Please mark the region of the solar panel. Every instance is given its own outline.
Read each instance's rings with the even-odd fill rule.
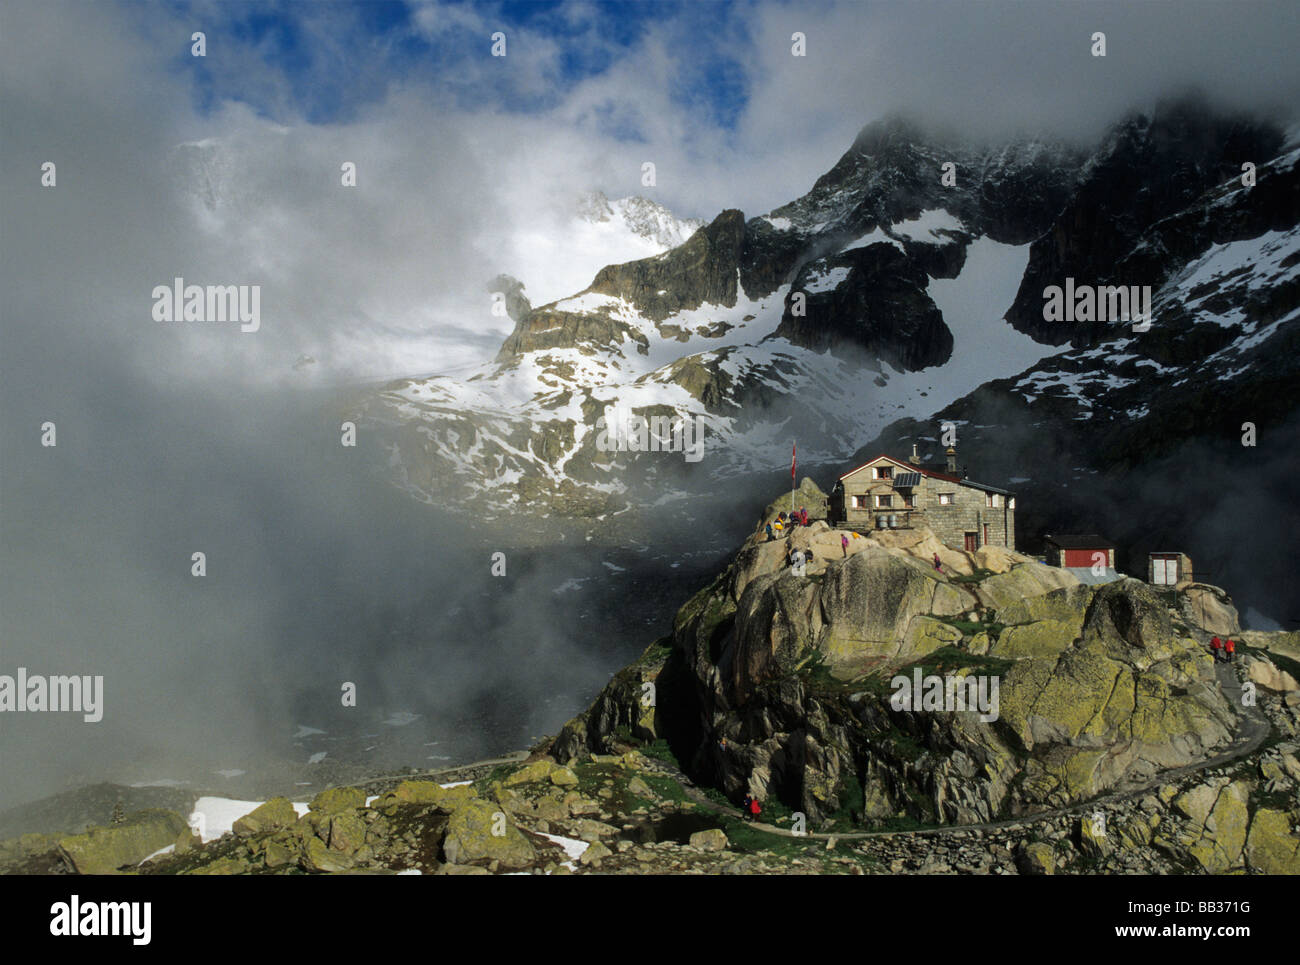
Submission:
[[[895,489],[912,488],[918,485],[921,479],[921,474],[917,472],[904,472],[897,475],[892,483]]]

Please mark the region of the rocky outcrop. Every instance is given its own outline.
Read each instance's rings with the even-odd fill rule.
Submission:
[[[780,324],[772,335],[794,344],[819,351],[843,349],[881,359],[899,370],[914,370],[946,363],[952,352],[953,336],[926,290],[932,276],[926,266],[889,243],[878,243],[805,262],[797,272]],[[803,295],[796,305],[795,295]]]
[[[1293,693],[1300,689],[1295,676],[1280,668],[1265,656],[1249,655],[1244,660],[1247,678],[1254,683],[1275,692],[1284,693]]]
[[[1223,637],[1239,634],[1241,630],[1238,613],[1227,594],[1219,588],[1207,584],[1194,582],[1185,587],[1178,598],[1182,617],[1189,624],[1209,633]]]
[[[1240,120],[1218,117],[1196,98],[1163,103],[1151,116],[1134,116],[1119,125],[1084,170],[1078,186],[1048,232],[1035,241],[1018,296],[1005,317],[1014,326],[1052,344],[1089,344],[1106,325],[1054,323],[1043,319],[1044,289],[1069,277],[1089,285],[1159,285],[1169,264],[1116,264],[1135,247],[1146,228],[1187,209],[1208,189],[1240,177],[1243,159],[1274,157],[1283,142],[1279,131]],[[1173,171],[1174,176],[1154,180],[1142,174],[1154,170]]]
[[[956,554],[967,570],[935,571],[926,555],[935,538],[926,532],[849,538],[819,521],[770,543],[761,527],[741,549],[730,566],[677,613],[670,649],[660,643],[610,685],[588,712],[568,724],[551,747],[558,760],[573,760],[632,738],[667,739],[692,775],[737,799],[745,793],[774,797],[818,823],[910,821],[969,823],[1064,806],[1143,781],[1160,771],[1206,759],[1234,740],[1239,712],[1224,698],[1204,636],[1193,635],[1153,588],[1131,578],[1097,587],[1081,585],[1070,573],[1003,551],[982,553],[980,568],[973,554]],[[898,674],[911,681],[914,674],[959,677],[997,687],[996,708],[987,689],[981,715],[978,690],[968,690],[970,707],[943,702],[898,706],[891,698]],[[796,546],[813,551],[804,576],[786,566],[786,551]],[[655,683],[658,696],[652,715],[636,701],[645,683]]]
[[[443,842],[443,848],[448,862],[454,865],[462,865],[480,862],[495,862],[503,868],[516,869],[530,866],[536,855],[532,845],[506,816],[499,806],[487,801],[471,800],[452,811]]]
[[[1073,622],[1049,620],[1033,641],[1017,640],[1023,651],[1003,681],[1002,720],[1029,754],[1022,779],[1034,798],[1055,803],[1075,800],[1156,771],[1202,759],[1229,742],[1235,730],[1235,714],[1215,685],[1212,659],[1199,641],[1179,636],[1154,591],[1134,580],[1105,585],[1094,593],[1075,640]],[[990,653],[999,655],[1001,641]]]
[[[235,834],[250,835],[269,830],[277,830],[291,827],[297,823],[298,816],[292,803],[286,797],[276,797],[264,803],[248,814],[236,820],[231,827]]]
[[[81,834],[62,837],[58,842],[58,850],[72,871],[79,874],[112,874],[126,868],[133,868],[154,852],[174,844],[181,833],[188,828],[185,821],[178,813],[161,809],[149,809],[128,814],[120,824],[92,828]]]
[[[585,347],[589,349],[629,340],[637,344],[642,354],[648,350],[648,341],[645,335],[628,323],[599,313],[563,311],[548,305],[528,313],[518,322],[514,331],[507,337],[497,355],[497,362],[508,362],[523,353],[556,348]]]
[[[738,291],[738,271],[745,230],[744,216],[739,210],[725,210],[713,222],[695,232],[687,242],[663,255],[602,269],[596,276],[588,290],[621,298],[634,305],[647,317],[658,322],[682,310],[697,308],[705,302],[722,305],[735,305]]]

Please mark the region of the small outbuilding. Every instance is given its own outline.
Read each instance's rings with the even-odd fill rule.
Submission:
[[[1119,575],[1115,568],[1115,543],[1097,534],[1069,535],[1050,535],[1044,536],[1045,559],[1049,564],[1070,570],[1082,582],[1092,584],[1110,582],[1118,579]]]
[[[1044,537],[1045,556],[1048,563],[1060,567],[1090,567],[1099,563],[1111,568],[1115,567],[1115,546],[1113,542],[1097,534],[1085,535],[1048,535]],[[1096,558],[1098,553],[1102,554],[1101,559]]]
[[[1170,551],[1160,551],[1149,553],[1148,582],[1154,585],[1171,587],[1193,581],[1193,569],[1191,560],[1185,553]]]

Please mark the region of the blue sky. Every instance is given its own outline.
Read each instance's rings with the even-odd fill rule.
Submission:
[[[267,118],[288,121],[290,113],[312,124],[347,123],[398,86],[425,86],[456,109],[536,113],[552,108],[578,85],[601,76],[644,41],[651,28],[663,32],[675,69],[668,94],[676,105],[700,122],[723,130],[733,129],[746,101],[748,82],[745,64],[734,52],[750,41],[745,14],[749,4],[666,0],[608,0],[576,4],[557,0],[519,0],[502,3],[408,3],[397,0],[365,0],[361,2],[239,2],[169,4],[171,12],[207,35],[208,57],[196,62],[185,46],[174,59],[174,69],[192,79],[195,108],[210,112],[227,99],[245,103]],[[611,119],[607,134],[623,139],[640,140],[645,133]],[[490,58],[491,34],[499,29],[506,34],[507,57]],[[246,70],[251,58],[262,70]]]

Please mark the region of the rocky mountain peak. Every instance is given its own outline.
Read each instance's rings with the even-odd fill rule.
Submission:
[[[595,224],[619,221],[633,234],[662,248],[670,249],[683,243],[706,222],[699,219],[684,219],[677,216],[665,205],[639,195],[630,196],[612,201],[601,190],[594,190],[580,196],[575,210],[581,220]]]
[[[709,224],[695,233],[681,246],[658,256],[622,265],[607,266],[598,273],[589,290],[624,299],[649,318],[659,321],[679,311],[696,308],[704,302],[730,306],[736,304],[738,271],[745,230],[744,213],[731,209],[722,212]]]
[[[1072,278],[1080,285],[1160,286],[1178,261],[1167,258],[1162,266],[1142,258],[1143,272],[1122,274],[1116,269],[1135,251],[1143,234],[1162,220],[1205,203],[1207,193],[1240,177],[1243,161],[1261,165],[1276,156],[1284,140],[1282,130],[1241,115],[1225,115],[1209,111],[1196,97],[1165,102],[1150,114],[1132,114],[1115,127],[1080,171],[1078,184],[1051,229],[1034,242],[1020,289],[1005,318],[1016,328],[1046,343],[1090,346],[1115,325],[1084,320],[1084,324],[1066,325],[1044,319],[1044,290]],[[1207,221],[1196,230],[1184,222],[1186,229],[1199,231],[1193,244],[1201,251],[1210,240]]]

